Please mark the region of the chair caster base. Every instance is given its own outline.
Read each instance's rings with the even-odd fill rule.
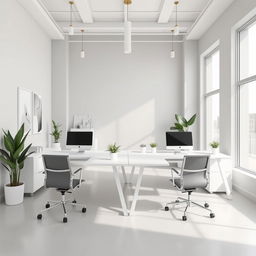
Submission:
[[[182,221],[187,221],[187,217],[185,215],[183,216],[182,217]]]
[[[48,202],[45,206],[45,208],[50,208],[50,204]]]
[[[66,217],[63,218],[63,223],[67,223],[68,222],[68,218]]]
[[[75,200],[73,200],[72,203],[77,203],[77,201]]]
[[[214,213],[210,213],[210,218],[215,218],[215,214]]]
[[[82,209],[83,214],[84,213],[86,213],[86,208],[84,206]]]
[[[41,220],[42,218],[42,214],[38,214],[37,217],[38,220]]]
[[[167,211],[169,211],[169,207],[167,206],[165,206],[164,210]]]
[[[205,208],[209,208],[209,204],[207,203],[205,203],[204,206]]]

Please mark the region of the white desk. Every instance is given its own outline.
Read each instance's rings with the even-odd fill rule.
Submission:
[[[86,167],[87,166],[111,166],[113,170],[113,173],[119,196],[124,216],[130,215],[134,212],[138,198],[142,180],[143,175],[145,168],[170,168],[169,163],[174,162],[178,162],[182,161],[185,154],[201,154],[206,152],[194,152],[182,154],[180,153],[170,153],[166,152],[158,153],[142,153],[130,151],[124,151],[119,153],[119,159],[116,161],[111,160],[108,152],[100,151],[92,151],[84,153],[78,153],[70,152],[70,159],[72,164]],[[131,181],[136,167],[139,167],[139,173],[138,177],[136,181],[134,194],[131,206],[129,210],[128,209],[122,187],[119,173],[119,169],[121,169],[124,178],[124,182],[127,183],[126,169],[130,165],[132,169],[129,181]],[[231,190],[228,183],[227,178],[224,171],[221,167],[220,163],[222,159],[229,159],[229,156],[221,154],[211,155],[211,161],[216,161],[217,163],[220,175],[225,186],[226,194],[229,195],[231,194]],[[60,153],[66,153],[64,151]]]

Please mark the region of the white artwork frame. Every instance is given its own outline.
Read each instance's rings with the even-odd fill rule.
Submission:
[[[32,96],[33,95],[32,91],[19,87],[18,86],[17,112],[17,129],[19,129],[24,122],[24,131],[26,132],[30,131],[31,134],[32,128],[32,107],[33,103]]]
[[[33,134],[37,134],[42,132],[43,126],[42,109],[42,100],[41,96],[36,93],[33,93],[32,98],[33,96],[32,107],[32,126]]]

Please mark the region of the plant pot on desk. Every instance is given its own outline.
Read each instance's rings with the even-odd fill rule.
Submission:
[[[52,149],[56,151],[61,151],[61,147],[60,143],[52,143]]]
[[[6,184],[4,187],[5,201],[7,205],[14,205],[21,204],[23,202],[24,196],[24,183],[19,184],[21,185],[15,186],[10,186],[10,184]]]
[[[117,161],[118,159],[118,153],[111,153],[110,156],[112,161]]]

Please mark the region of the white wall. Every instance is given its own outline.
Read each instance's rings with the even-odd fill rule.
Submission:
[[[105,148],[110,143],[116,142],[124,148],[133,148],[143,143],[148,143],[156,141],[162,148],[165,144],[165,131],[169,129],[170,125],[175,113],[182,113],[182,53],[181,44],[176,45],[176,59],[171,59],[169,54],[170,50],[170,43],[133,43],[133,51],[131,55],[125,55],[123,52],[123,44],[117,43],[94,43],[86,44],[86,59],[79,58],[80,44],[73,44],[70,47],[70,76],[69,93],[70,97],[69,106],[70,125],[75,114],[92,114],[94,125],[97,135],[100,148]]]
[[[35,92],[42,96],[43,108],[43,131],[41,134],[29,136],[29,140],[35,145],[41,145],[45,146],[47,141],[47,124],[51,119],[51,41],[44,33],[31,17],[26,12],[15,0],[3,0],[1,3],[0,28],[0,71],[1,69],[0,82],[0,129],[8,129],[14,134],[17,130],[17,87],[20,86]],[[5,172],[1,169],[1,178],[0,198],[2,194],[2,188],[4,181]]]
[[[235,110],[231,100],[234,96],[232,92],[231,71],[231,32],[232,28],[236,23],[250,12],[254,8],[256,8],[256,0],[236,0],[223,14],[199,41],[199,55],[200,55],[209,48],[212,44],[218,40],[220,40],[220,146],[223,153],[231,154],[233,144],[234,124],[231,119],[232,113]],[[251,176],[246,175],[242,172],[234,172],[234,181],[233,179],[234,186],[249,195],[253,194],[256,195],[256,180]]]

